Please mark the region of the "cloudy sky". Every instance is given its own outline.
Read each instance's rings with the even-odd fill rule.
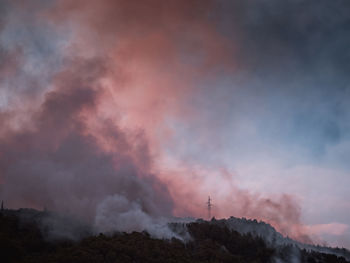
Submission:
[[[105,0],[3,0],[0,5],[0,195],[8,207],[49,207],[54,210],[75,214],[96,222],[102,207],[112,203],[117,212],[151,217],[166,216],[185,216],[206,217],[206,200],[209,194],[214,202],[213,213],[218,218],[230,216],[256,218],[269,222],[284,234],[301,240],[350,247],[350,86],[350,2],[346,0],[237,0],[119,1]]]

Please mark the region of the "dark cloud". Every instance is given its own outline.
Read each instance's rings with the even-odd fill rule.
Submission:
[[[302,1],[291,0],[282,2],[273,0],[274,1],[221,1],[223,14],[220,23],[222,31],[229,37],[239,42],[239,56],[242,63],[259,71],[268,68],[273,67],[275,73],[282,73],[291,74],[301,66],[305,69],[314,69],[321,70],[325,64],[345,74],[345,69],[349,64],[349,53],[348,48],[350,41],[348,34],[350,27],[350,20],[348,15],[350,11],[350,2],[345,0],[327,1]]]

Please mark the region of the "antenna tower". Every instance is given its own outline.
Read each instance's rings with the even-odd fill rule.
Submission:
[[[207,206],[208,212],[208,220],[212,219],[211,218],[211,211],[212,205],[210,196],[208,196]]]

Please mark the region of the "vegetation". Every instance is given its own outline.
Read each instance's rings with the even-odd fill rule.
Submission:
[[[250,235],[242,235],[225,227],[205,222],[190,223],[186,226],[193,239],[185,243],[177,239],[168,240],[154,239],[147,232],[119,233],[109,236],[103,234],[86,236],[78,241],[74,241],[66,239],[48,239],[38,220],[23,220],[19,213],[0,213],[0,232],[1,262],[41,262],[54,263],[59,262],[70,263],[89,262],[93,263],[104,262],[116,263],[139,262],[220,262],[274,262],[276,258],[289,262],[291,256],[291,252],[295,251],[296,247],[286,247],[277,250],[266,246],[265,242],[261,239]],[[298,255],[303,262],[348,262],[344,259],[333,255],[314,253],[298,250]],[[37,212],[35,218],[42,216],[45,212]]]

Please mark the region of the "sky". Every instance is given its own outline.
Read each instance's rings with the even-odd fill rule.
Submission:
[[[126,218],[133,218],[127,229],[141,229],[146,222],[169,216],[207,218],[206,203],[209,194],[213,201],[212,214],[218,218],[231,216],[253,218],[266,221],[284,234],[302,241],[350,248],[350,92],[348,71],[350,67],[350,2],[346,0],[216,0],[182,0],[172,1],[150,0],[100,0],[3,0],[0,5],[0,198],[11,208],[28,207],[49,209],[78,216],[108,229],[112,226],[117,227]]]

